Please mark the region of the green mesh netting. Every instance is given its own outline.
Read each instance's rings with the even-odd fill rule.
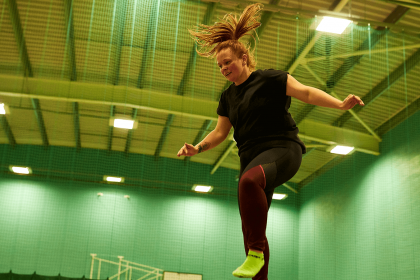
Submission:
[[[176,154],[184,142],[198,144],[216,125],[219,94],[230,84],[219,73],[214,61],[196,56],[194,43],[187,30],[201,23],[211,24],[227,13],[243,11],[244,6],[230,0],[225,3],[159,0],[67,1],[0,0],[0,103],[5,103],[6,115],[0,115],[0,270],[2,279],[11,279],[11,270],[16,274],[61,275],[74,278],[113,279],[163,279],[188,279],[233,279],[231,272],[244,261],[244,253],[237,197],[239,159],[231,136],[218,147],[189,159],[177,158]],[[352,24],[340,35],[314,31],[320,19],[297,14],[292,10],[276,13],[264,12],[255,53],[259,69],[273,68],[287,71],[303,84],[321,89],[342,100],[351,93],[361,96],[367,106],[354,108],[353,113],[309,105],[293,98],[290,111],[301,130],[300,136],[307,146],[301,168],[294,178],[275,191],[288,195],[286,199],[273,201],[269,214],[267,232],[271,252],[269,279],[420,279],[420,245],[418,232],[420,228],[420,155],[419,72],[420,51],[416,35],[364,24]],[[325,151],[335,142],[354,144],[356,150],[352,155],[340,156]],[[114,128],[111,124],[115,117],[136,120],[134,130]],[[212,193],[205,194],[192,191],[193,184],[213,185]],[[30,175],[15,175],[10,166],[31,167]],[[120,184],[104,182],[105,175],[125,178]]]

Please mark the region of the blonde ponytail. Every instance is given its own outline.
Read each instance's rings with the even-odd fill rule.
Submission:
[[[198,31],[188,30],[200,48],[200,50],[196,50],[199,55],[205,57],[214,57],[221,49],[229,48],[236,54],[238,58],[245,54],[248,56],[248,60],[247,64],[251,71],[255,70],[256,64],[253,54],[249,47],[245,46],[239,39],[246,35],[251,35],[255,41],[255,38],[252,32],[261,25],[260,21],[260,12],[262,8],[262,4],[256,3],[246,7],[239,18],[230,14],[225,15],[222,21],[218,22],[211,26],[200,24],[198,27]]]

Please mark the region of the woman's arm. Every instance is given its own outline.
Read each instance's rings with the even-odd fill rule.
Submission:
[[[232,126],[228,118],[227,117],[219,116],[218,118],[218,122],[215,129],[206,136],[200,143],[195,146],[185,143],[183,147],[179,151],[177,155],[178,157],[182,155],[187,156],[192,156],[199,153],[209,150],[217,146],[225,140],[228,135],[230,130]]]
[[[287,84],[286,89],[286,95],[294,97],[306,103],[319,106],[338,109],[345,110],[351,109],[357,104],[364,106],[363,101],[359,97],[354,95],[349,95],[343,102],[337,99],[325,92],[321,90],[312,87],[306,86],[300,83],[294,78],[288,74]]]

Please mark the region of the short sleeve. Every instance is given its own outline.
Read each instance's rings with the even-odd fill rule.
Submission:
[[[217,113],[218,115],[228,117],[227,103],[225,99],[226,91],[224,91],[221,96],[219,102],[218,108],[217,109]]]
[[[277,83],[278,83],[282,93],[286,94],[286,90],[288,74],[290,73],[280,70],[274,70],[275,72],[275,79]]]

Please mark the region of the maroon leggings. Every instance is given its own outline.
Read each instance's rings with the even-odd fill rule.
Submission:
[[[254,151],[241,153],[241,169],[238,190],[238,194],[239,208],[242,221],[242,228],[244,239],[245,251],[247,255],[249,249],[262,250],[264,253],[265,264],[258,274],[252,279],[257,280],[267,280],[269,257],[270,256],[268,242],[265,234],[267,222],[267,216],[271,203],[274,189],[292,178],[296,173],[300,166],[302,158],[302,151],[300,145],[293,142],[289,148],[274,148],[266,150],[258,154]]]

